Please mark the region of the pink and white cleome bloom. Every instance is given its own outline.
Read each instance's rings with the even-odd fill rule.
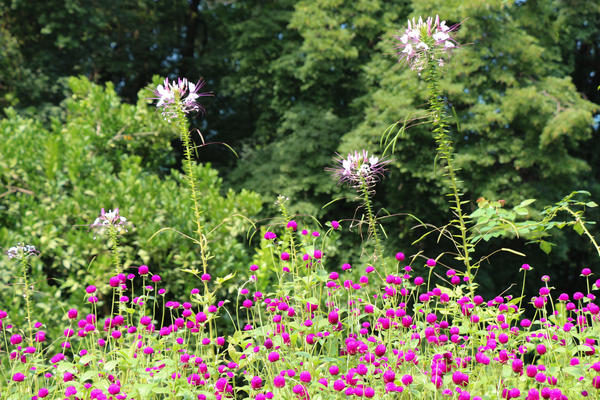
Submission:
[[[349,153],[345,159],[340,156],[334,160],[338,163],[337,167],[327,169],[337,176],[340,183],[347,182],[358,187],[364,184],[371,186],[378,182],[385,172],[385,167],[390,161],[378,157],[373,155],[369,156],[368,151],[362,149],[362,152],[355,151],[354,153]]]
[[[180,107],[182,112],[186,114],[195,111],[205,112],[204,107],[198,103],[199,97],[212,96],[212,93],[202,92],[198,92],[205,84],[204,80],[200,80],[195,84],[189,81],[185,78],[179,78],[175,81],[170,82],[167,77],[163,84],[159,84],[154,92],[158,101],[156,105],[161,111],[165,120],[171,120],[177,113],[176,107]]]
[[[119,215],[119,209],[111,210],[110,209],[107,213],[103,207],[100,214],[90,226],[91,229],[95,231],[95,234],[101,234],[112,227],[119,233],[127,232],[127,228],[131,226],[131,222],[130,224],[125,217]]]
[[[435,60],[441,66],[445,65],[443,57],[449,53],[458,46],[451,33],[457,29],[459,24],[448,27],[445,21],[441,21],[437,14],[435,18],[429,17],[424,21],[420,16],[418,20],[413,19],[408,21],[408,27],[401,36],[394,36],[399,42],[396,47],[399,51],[400,61],[406,61],[412,70],[420,72],[424,69],[430,59]]]
[[[31,256],[35,256],[39,255],[39,251],[32,245],[25,245],[21,243],[17,243],[17,245],[9,248],[6,253],[7,256],[12,259],[22,259]]]

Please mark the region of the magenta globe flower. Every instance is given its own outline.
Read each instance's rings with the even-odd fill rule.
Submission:
[[[280,357],[278,352],[270,352],[268,356],[268,360],[273,363],[274,362],[278,361]]]
[[[65,390],[65,396],[68,397],[72,396],[73,395],[77,394],[77,391],[75,387],[73,386],[68,386]]]
[[[20,382],[24,381],[25,377],[25,375],[24,374],[19,372],[20,373],[16,373],[12,376],[12,380],[16,382]]]
[[[120,386],[117,384],[112,384],[108,387],[108,391],[111,395],[115,395],[119,393],[120,391]]]
[[[413,381],[413,377],[412,376],[407,374],[408,375],[404,375],[401,380],[404,385],[406,386],[410,385]]]
[[[273,381],[273,385],[278,388],[281,388],[285,386],[285,379],[283,376],[279,375],[275,376]]]

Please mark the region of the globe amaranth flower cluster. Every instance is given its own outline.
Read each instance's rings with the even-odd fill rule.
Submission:
[[[103,207],[100,214],[90,226],[91,229],[95,231],[95,234],[102,234],[107,230],[112,227],[119,233],[127,232],[127,228],[131,226],[131,223],[127,221],[125,217],[119,215],[119,209],[111,210],[110,209],[107,213]]]
[[[40,252],[32,245],[25,245],[21,243],[17,243],[17,245],[9,248],[6,253],[10,259],[22,259],[26,257],[33,256],[37,256]]]
[[[198,97],[212,96],[212,93],[198,91],[206,84],[202,79],[195,84],[189,81],[185,78],[179,78],[175,81],[169,82],[169,78],[165,78],[164,84],[159,84],[154,92],[158,96],[157,108],[161,109],[163,117],[167,120],[171,120],[177,113],[177,108],[180,108],[182,112],[186,114],[195,111],[205,112],[204,107],[198,103]]]
[[[354,153],[349,153],[346,158],[336,157],[337,167],[328,169],[338,178],[340,183],[347,182],[352,185],[359,186],[365,184],[370,187],[379,181],[386,170],[385,167],[391,160],[382,159],[374,155],[369,156],[368,151],[362,149],[362,152],[355,151]]]
[[[412,70],[420,72],[424,69],[429,59],[431,58],[437,61],[440,66],[444,65],[444,56],[450,53],[458,45],[451,34],[459,25],[447,26],[445,21],[440,21],[439,17],[437,14],[435,18],[429,17],[424,21],[420,16],[418,20],[413,19],[408,21],[408,26],[403,35],[394,37],[400,42],[396,46],[399,50],[400,61],[406,61]]]

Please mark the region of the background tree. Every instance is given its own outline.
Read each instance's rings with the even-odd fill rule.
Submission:
[[[598,126],[599,78],[594,68],[600,64],[600,5],[583,0],[555,0],[540,2],[406,0],[345,2],[338,0],[225,1],[185,0],[166,2],[131,0],[111,3],[76,0],[46,1],[0,0],[2,57],[0,63],[1,107],[14,106],[39,118],[49,114],[60,119],[61,109],[55,107],[64,96],[66,76],[82,74],[97,82],[112,82],[117,93],[130,102],[154,74],[205,78],[216,95],[208,104],[207,118],[195,121],[208,141],[227,142],[239,152],[238,160],[224,147],[210,146],[200,151],[200,157],[220,169],[226,187],[257,189],[271,205],[279,192],[291,197],[291,211],[335,219],[354,214],[354,202],[342,200],[322,209],[332,197],[349,197],[324,171],[336,151],[342,153],[359,148],[380,152],[379,137],[393,123],[407,121],[410,126],[396,144],[395,161],[386,184],[377,192],[376,205],[393,213],[411,213],[435,225],[442,225],[449,217],[439,172],[435,170],[433,139],[424,121],[425,86],[396,61],[393,37],[411,16],[439,14],[450,23],[462,23],[457,36],[463,45],[447,67],[443,89],[457,117],[454,129],[458,163],[470,209],[476,209],[476,198],[504,199],[508,208],[526,197],[538,198],[537,209],[553,203],[574,189],[588,189],[597,200],[600,191]],[[578,238],[560,233],[554,239],[557,245],[549,257],[519,239],[490,243],[491,248],[506,246],[522,251],[567,282],[574,270],[563,267],[588,265],[595,259],[590,247]],[[415,223],[407,218],[386,219],[389,251],[406,247],[421,234],[410,230]],[[172,140],[175,158],[162,166],[164,172],[179,168],[180,148],[177,139]],[[521,260],[514,257],[497,261],[506,265],[520,265]],[[273,215],[274,207],[266,207],[263,216]],[[485,290],[496,289],[490,277]],[[14,134],[4,129],[3,136]]]

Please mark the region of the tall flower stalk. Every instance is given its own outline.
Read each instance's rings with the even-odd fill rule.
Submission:
[[[110,241],[110,248],[112,256],[112,260],[116,275],[122,274],[122,268],[119,251],[119,235],[128,231],[128,228],[132,226],[130,222],[124,217],[119,214],[119,209],[110,210],[107,212],[102,207],[100,214],[90,226],[90,227],[94,232],[94,238],[99,234],[103,234],[107,231]],[[123,307],[122,302],[119,301],[119,311],[121,312]],[[118,291],[120,297],[123,290],[120,284]]]
[[[28,279],[29,257],[39,255],[39,251],[32,245],[24,245],[18,242],[17,246],[10,247],[7,253],[8,257],[18,261],[22,276],[23,284],[23,296],[25,301],[26,311],[26,316],[29,332],[28,331],[29,345],[33,345],[33,329],[31,317],[30,292],[30,286]]]
[[[211,96],[211,93],[199,92],[206,82],[200,81],[195,84],[183,78],[170,82],[167,77],[163,84],[158,86],[155,93],[158,97],[157,108],[161,109],[163,117],[168,121],[173,123],[179,133],[184,149],[184,165],[186,181],[190,190],[190,199],[192,203],[194,212],[194,218],[196,226],[197,242],[200,248],[200,254],[202,266],[202,276],[206,276],[208,272],[208,240],[202,222],[202,214],[200,206],[200,196],[194,171],[193,144],[190,131],[188,127],[187,114],[194,112],[204,112],[204,107],[197,102],[200,97]],[[204,301],[208,306],[209,294],[207,280],[202,279],[204,290]],[[209,320],[210,336],[212,340],[212,322]]]
[[[115,273],[118,274],[122,272],[119,251],[119,235],[127,231],[131,224],[127,219],[119,214],[119,209],[110,210],[107,212],[102,207],[100,214],[89,227],[94,231],[94,238],[100,234],[108,233],[110,240],[110,245]]]
[[[451,209],[456,217],[450,223],[458,229],[458,234],[453,235],[457,240],[458,259],[464,263],[469,281],[469,292],[473,295],[473,268],[470,255],[474,246],[469,242],[467,223],[468,216],[463,213],[462,206],[465,202],[461,201],[461,183],[457,175],[457,170],[454,164],[454,151],[453,142],[449,128],[450,124],[445,101],[440,88],[441,70],[445,63],[445,59],[457,46],[451,34],[459,25],[449,26],[437,16],[435,18],[429,17],[424,21],[420,17],[418,21],[414,19],[408,21],[408,26],[402,35],[397,37],[400,60],[406,62],[411,69],[416,72],[427,82],[429,94],[428,102],[431,121],[436,142],[438,158],[445,164],[444,168],[448,181]]]
[[[376,220],[373,210],[371,197],[374,193],[374,187],[384,175],[386,165],[391,161],[372,155],[370,157],[366,149],[361,152],[349,153],[345,159],[340,156],[336,158],[337,166],[329,169],[338,179],[339,183],[348,183],[356,189],[361,199],[366,215],[368,226],[368,235],[374,240],[375,254],[375,258],[384,256],[379,238]]]

